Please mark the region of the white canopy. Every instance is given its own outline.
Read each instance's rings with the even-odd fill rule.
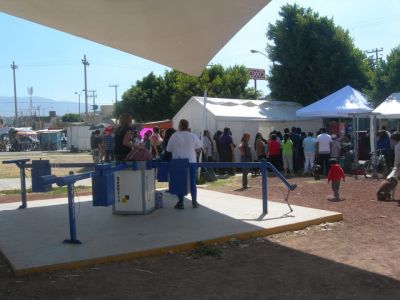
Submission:
[[[0,0],[0,11],[81,37],[154,61],[192,75],[200,75],[204,68],[216,54],[238,31],[272,0],[201,0],[197,1],[183,0],[154,1],[148,0],[69,0]]]
[[[207,97],[206,107],[211,114],[219,118],[225,118],[239,120],[251,120],[274,121],[292,121],[299,120],[302,118],[296,117],[296,111],[302,106],[299,104],[294,102],[286,101],[264,100],[251,100],[235,99],[213,98]],[[204,106],[204,97],[192,97],[191,100],[194,100]]]
[[[264,100],[238,99],[230,99],[192,96],[187,102],[176,114],[173,118],[173,125],[176,129],[180,120],[184,119],[188,120],[192,132],[201,136],[204,129],[208,129],[212,136],[217,130],[222,130],[226,127],[230,128],[232,132],[232,137],[235,144],[239,145],[243,134],[248,132],[251,136],[252,142],[257,132],[260,132],[267,138],[272,130],[282,130],[293,126],[300,127],[304,132],[314,131],[322,127],[322,118],[301,118],[296,116],[296,111],[302,106],[298,103],[286,101]],[[240,161],[240,151],[235,150],[236,161]]]
[[[302,117],[350,117],[356,114],[363,114],[367,113],[372,112],[373,109],[368,102],[367,98],[361,93],[350,86],[345,86],[345,87],[322,99],[303,108],[299,109],[296,113],[297,116]]]
[[[378,118],[399,118],[400,120],[400,92],[397,92],[392,94],[383,101],[373,112]]]

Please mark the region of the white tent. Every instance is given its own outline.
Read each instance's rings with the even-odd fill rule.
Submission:
[[[243,133],[250,133],[252,142],[256,133],[261,132],[266,138],[272,130],[276,130],[283,131],[284,128],[289,128],[293,126],[299,127],[304,131],[315,131],[322,127],[322,118],[309,119],[301,118],[296,116],[296,111],[302,106],[298,103],[285,101],[256,100],[234,99],[208,98],[204,104],[204,97],[196,97],[194,96],[182,107],[172,119],[174,127],[177,128],[180,119],[187,119],[192,132],[200,136],[205,128],[209,130],[212,136],[217,130],[222,130],[226,127],[231,128],[233,139],[235,144],[239,145]],[[240,152],[236,151],[236,156],[237,160]]]
[[[179,0],[157,1],[133,0],[87,0],[77,1],[55,0],[0,0],[0,11],[18,17],[28,20],[106,45],[162,64],[192,75],[200,75],[204,68],[216,54],[234,35],[264,7],[272,0],[205,0],[197,1]]]
[[[392,94],[388,97],[374,110],[373,109],[373,113],[377,118],[394,119],[400,119],[400,92],[397,92]]]
[[[327,117],[348,118],[358,114],[366,114],[371,113],[373,109],[368,102],[367,98],[361,93],[350,86],[345,86],[345,87],[318,101],[298,110],[296,113],[297,116],[302,117]]]

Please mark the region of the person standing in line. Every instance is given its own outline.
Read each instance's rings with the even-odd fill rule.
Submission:
[[[292,141],[293,145],[293,155],[292,159],[293,169],[296,173],[299,171],[301,167],[300,160],[300,150],[302,143],[301,133],[301,129],[293,126],[291,130],[290,139]]]
[[[167,151],[166,149],[170,138],[176,131],[174,128],[168,128],[165,132],[164,138],[162,143],[161,146],[161,155],[160,157],[162,161],[170,161],[172,158],[172,153]]]
[[[281,166],[281,153],[280,144],[277,140],[277,135],[275,134],[271,134],[270,138],[268,141],[269,158],[271,163],[276,169],[280,171],[282,169]]]
[[[380,149],[381,150],[383,155],[384,155],[387,166],[391,166],[392,162],[391,158],[390,160],[390,156],[391,144],[390,137],[385,130],[380,130],[378,132],[376,144],[376,149]]]
[[[250,136],[250,134],[246,133],[244,133],[241,140],[241,144],[239,145],[240,155],[240,161],[243,162],[250,162],[252,161],[252,157],[251,148],[249,144]],[[249,188],[248,183],[248,173],[249,169],[247,168],[242,168],[242,189],[246,189]]]
[[[308,132],[307,136],[303,141],[303,145],[305,158],[305,162],[303,175],[308,175],[311,171],[314,166],[315,157],[316,145],[316,141],[314,137],[313,136],[313,132]]]
[[[289,135],[290,134],[285,134],[281,143],[282,152],[283,164],[283,170],[285,175],[291,174],[289,175],[293,176],[294,175],[293,164],[293,143]]]
[[[150,139],[151,135],[152,137],[153,132],[150,130],[148,130],[144,133],[143,142],[145,149],[149,150],[150,152],[152,151],[152,147]]]
[[[331,180],[332,184],[332,189],[334,194],[334,198],[332,200],[336,201],[340,201],[339,193],[339,189],[341,180],[345,181],[345,175],[343,170],[340,166],[335,158],[332,158],[328,161],[330,161],[330,166],[328,174],[328,184],[329,184]]]
[[[317,135],[316,144],[316,153],[318,156],[318,160],[321,167],[321,174],[327,174],[329,170],[329,162],[331,150],[332,143],[332,139],[330,135],[328,134],[327,133],[325,128],[320,128],[321,134]]]
[[[268,148],[268,142],[265,140],[260,132],[259,131],[256,135],[255,139],[254,146],[256,152],[257,160],[259,161],[267,159],[267,153],[266,149]]]
[[[213,136],[213,140],[215,144],[215,148],[214,148],[216,152],[215,157],[215,161],[220,162],[222,157],[221,152],[220,142],[219,140],[222,134],[222,132],[221,130],[217,130]],[[219,169],[215,168],[214,171],[219,174],[223,173],[222,172],[222,169]]]
[[[199,138],[194,134],[189,131],[189,123],[186,119],[181,119],[179,123],[178,131],[171,135],[166,150],[172,153],[172,158],[177,159],[182,158],[189,159],[189,163],[196,163],[196,153],[201,150],[202,144]],[[196,208],[200,207],[197,201],[196,173],[196,166],[190,165],[190,186],[192,201],[192,207]],[[178,201],[174,208],[178,209],[184,209],[184,195],[178,195]]]
[[[154,127],[153,129],[153,133],[150,138],[151,150],[152,156],[156,158],[159,158],[160,154],[161,151],[160,146],[162,142],[162,139],[160,135],[160,128],[158,127]]]
[[[115,157],[114,156],[114,128],[110,128],[109,130],[105,130],[104,134],[103,132],[103,137],[104,153],[105,159],[104,157],[105,162],[107,162],[114,161]]]
[[[98,129],[94,131],[91,136],[91,148],[93,159],[93,160],[95,163],[99,163],[101,159],[103,152],[103,143],[102,138],[100,135],[100,129],[99,131]]]
[[[331,135],[332,140],[331,153],[331,158],[334,158],[339,162],[341,154],[341,142],[339,138],[334,134]]]
[[[232,162],[233,160],[233,154],[235,147],[231,134],[230,128],[224,128],[223,134],[221,136],[219,140],[220,141],[220,145],[221,155],[222,157],[220,161],[223,162]],[[230,175],[235,175],[235,173],[234,169],[230,168],[224,170],[224,174],[227,173]]]
[[[210,134],[208,130],[204,130],[203,134],[203,138],[202,140],[203,144],[202,151],[203,149],[204,161],[206,162],[210,162],[212,161],[213,149],[213,145],[212,141],[210,137]]]
[[[131,127],[132,125],[132,117],[129,113],[125,113],[120,115],[119,120],[119,124],[115,131],[114,144],[114,148],[115,160],[118,161],[124,160],[134,146],[135,145],[132,141],[133,132]]]
[[[221,157],[220,143],[219,140],[222,134],[222,132],[221,130],[217,130],[214,135],[213,138],[213,139],[215,143],[217,154],[216,160],[219,161],[220,161]]]

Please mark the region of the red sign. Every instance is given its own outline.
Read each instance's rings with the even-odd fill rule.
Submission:
[[[246,69],[248,70],[250,77],[250,79],[261,80],[265,80],[265,69],[255,69],[250,68]]]

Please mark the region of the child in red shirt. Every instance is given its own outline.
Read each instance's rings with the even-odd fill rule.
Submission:
[[[345,175],[343,170],[337,162],[336,158],[331,158],[330,161],[330,168],[328,174],[328,185],[331,180],[332,182],[332,188],[334,195],[334,199],[332,200],[338,201],[340,200],[339,195],[339,189],[341,180],[342,178],[345,183]]]

